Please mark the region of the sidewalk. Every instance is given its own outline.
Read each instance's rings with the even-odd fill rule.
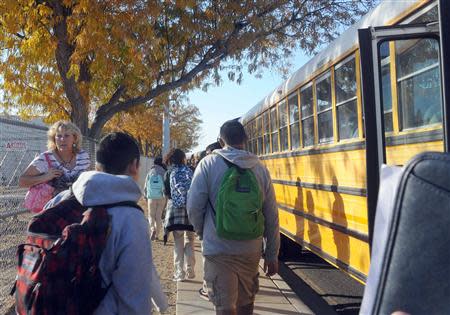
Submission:
[[[255,315],[263,315],[276,314],[289,315],[297,314],[310,315],[314,313],[302,302],[282,279],[277,275],[273,277],[265,277],[262,269],[263,263],[261,259],[260,266],[260,276],[259,280],[260,286],[259,291],[256,297],[254,312]],[[199,297],[198,291],[202,286],[203,268],[201,250],[200,246],[196,241],[196,246],[195,250],[196,256],[195,279],[178,282],[177,287],[176,315],[183,315],[196,314],[215,315],[213,304]]]

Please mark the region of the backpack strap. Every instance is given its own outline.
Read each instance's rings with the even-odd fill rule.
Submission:
[[[52,166],[50,159],[48,155],[49,154],[45,152],[44,154],[46,161],[48,165],[49,170]]]
[[[242,168],[228,160],[221,155],[215,152],[211,153],[214,154],[215,154],[220,157],[224,161],[228,168],[235,167],[238,171],[240,173],[244,172],[245,170],[242,169]],[[216,216],[216,212],[214,207],[208,195],[208,202],[212,209],[214,214],[214,216]]]
[[[124,206],[132,207],[137,209],[141,211],[142,212],[144,212],[142,208],[135,202],[131,201],[125,201],[116,203],[110,204],[108,204],[96,206],[94,207],[104,207],[108,209],[110,208]]]

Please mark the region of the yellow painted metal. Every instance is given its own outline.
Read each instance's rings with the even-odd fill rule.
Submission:
[[[415,155],[422,152],[427,151],[433,151],[442,152],[444,148],[443,147],[443,141],[435,141],[431,142],[427,142],[412,144],[392,146],[386,148],[386,160],[389,161],[389,164],[396,165],[403,165]]]
[[[319,218],[323,220],[360,233],[368,235],[367,202],[366,197],[314,189],[281,184],[274,184],[277,201],[278,203],[305,213],[305,214]]]
[[[366,275],[368,274],[370,259],[369,245],[365,242],[338,231],[316,223],[286,211],[279,208],[280,226],[300,238],[306,242],[319,248],[328,255],[337,259]]]
[[[399,121],[398,98],[397,81],[396,66],[396,57],[395,42],[389,42],[390,58],[390,70],[391,84],[392,106],[393,133],[399,133]]]
[[[292,181],[301,181],[301,182],[357,188],[365,188],[366,184],[365,154],[365,150],[353,150],[351,151],[337,152],[289,157],[282,157],[263,161],[268,168],[273,179]]]

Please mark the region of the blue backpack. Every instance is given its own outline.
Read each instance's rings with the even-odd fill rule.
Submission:
[[[157,174],[152,174],[154,175],[148,175],[147,178],[146,189],[147,187],[146,195],[148,199],[159,199],[163,198],[163,192],[164,184],[162,176]]]
[[[174,207],[178,208],[182,208],[186,207],[187,193],[190,187],[193,175],[191,170],[187,166],[184,165],[180,166],[175,166],[170,174],[170,184],[172,203]]]

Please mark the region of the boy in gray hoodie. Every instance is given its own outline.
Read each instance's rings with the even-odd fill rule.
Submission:
[[[224,123],[220,130],[220,141],[223,148],[205,157],[196,168],[188,195],[187,208],[189,219],[198,235],[203,238],[204,276],[208,289],[209,298],[215,306],[216,314],[252,314],[255,296],[258,290],[258,264],[262,254],[263,238],[265,242],[265,249],[264,254],[266,275],[273,275],[278,272],[279,228],[278,211],[273,187],[268,170],[259,160],[257,156],[244,150],[244,145],[247,138],[242,124],[235,120]],[[217,234],[215,224],[215,214],[211,205],[215,204],[221,182],[228,166],[224,159],[244,169],[249,169],[254,173],[263,196],[263,202],[262,211],[265,219],[263,237],[249,240],[231,240],[220,238]]]
[[[152,251],[148,223],[143,213],[137,209],[127,206],[118,206],[107,209],[111,219],[110,232],[99,262],[99,267],[103,281],[109,288],[104,298],[93,314],[98,315],[128,314],[126,315],[151,314],[152,310],[152,300],[159,309],[165,310],[167,306],[167,300],[161,289],[159,278],[152,260]],[[141,191],[137,183],[139,176],[139,161],[140,153],[136,141],[128,134],[117,132],[106,135],[99,143],[96,154],[96,171],[83,172],[72,187],[73,196],[84,206],[88,207],[111,204],[127,201],[138,202],[141,196]],[[45,209],[70,196],[71,191],[64,191],[48,203]]]

